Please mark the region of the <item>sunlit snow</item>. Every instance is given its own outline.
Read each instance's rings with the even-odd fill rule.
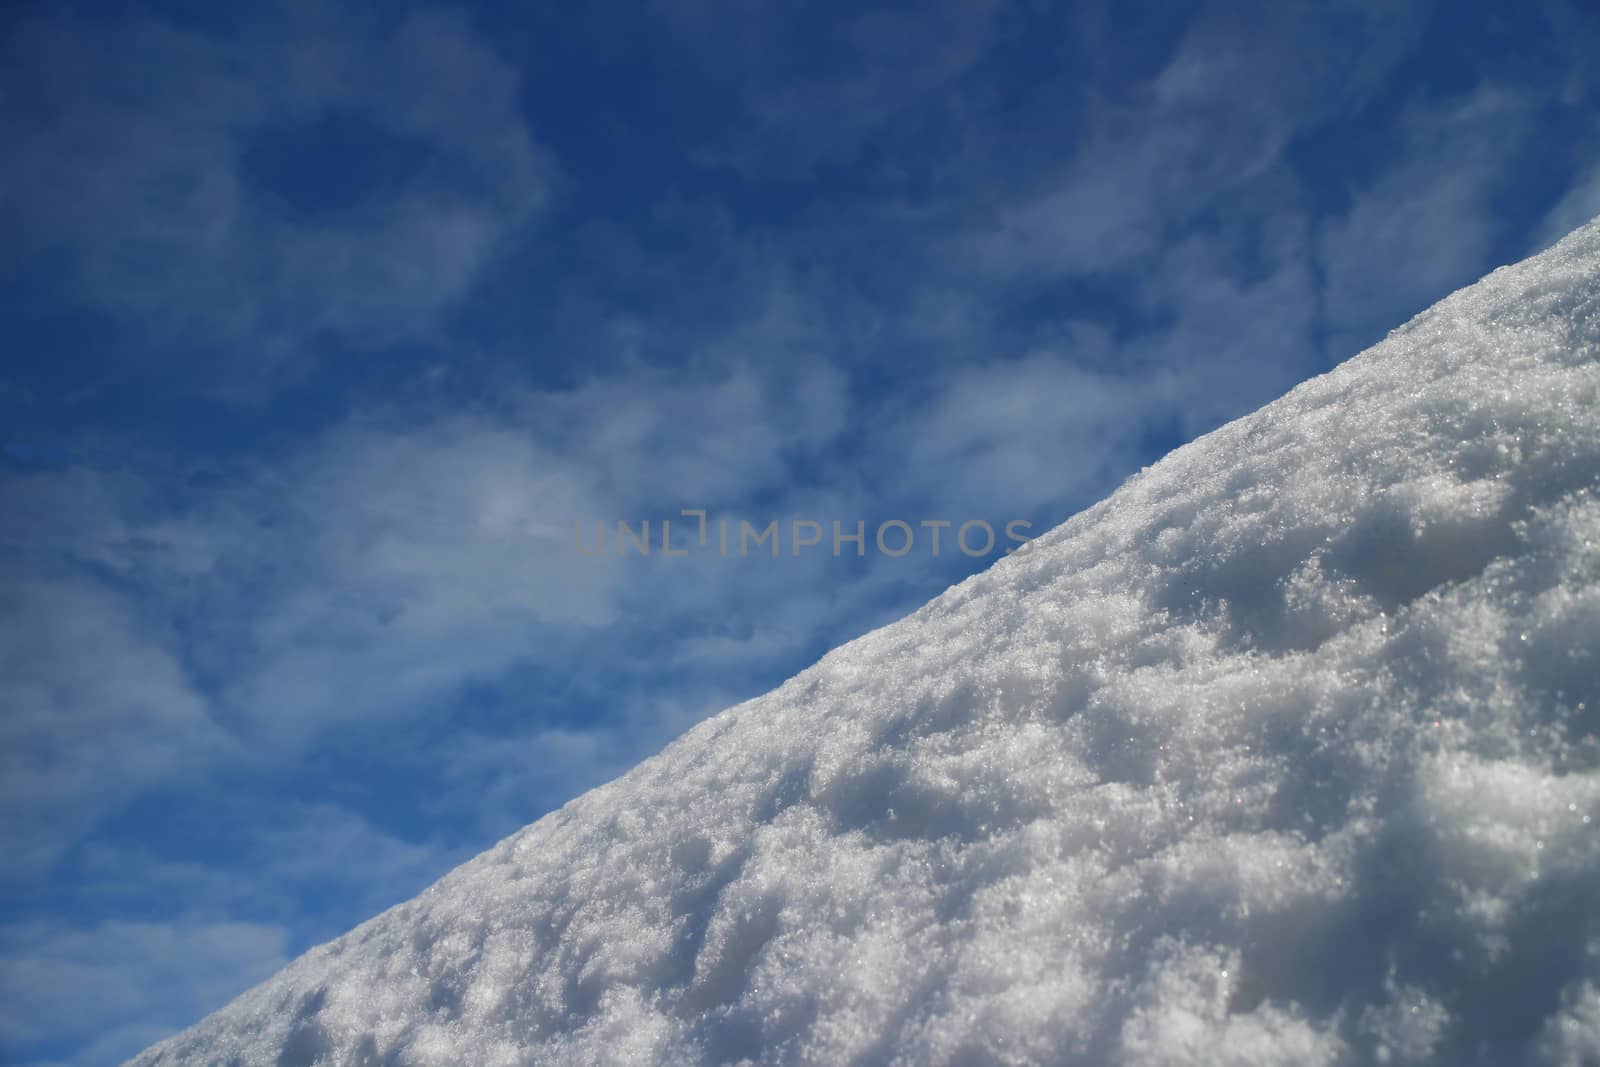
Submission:
[[[1457,293],[1332,373],[1174,453],[1083,514],[899,622],[842,647],[776,690],[704,722],[655,758],[507,839],[421,894],[305,957],[196,1027],[143,1054],[138,1065],[418,1065],[795,1063],[1580,1064],[1600,1057],[1600,221],[1543,254]]]

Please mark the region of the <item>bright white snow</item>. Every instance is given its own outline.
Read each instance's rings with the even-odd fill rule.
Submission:
[[[1600,1051],[1600,222],[1549,251],[1459,292],[1341,368],[1164,459],[1100,504],[902,621],[839,649],[774,692],[711,719],[623,778],[567,805],[135,1061],[138,1065],[462,1065],[755,1062],[957,1064],[1059,1062],[1164,1064],[1597,1063]]]

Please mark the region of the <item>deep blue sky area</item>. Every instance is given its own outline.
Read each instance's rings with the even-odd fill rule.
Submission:
[[[770,688],[839,644],[896,618],[999,557],[1014,519],[1042,534],[1171,449],[1335,366],[1453,289],[1540,249],[1600,212],[1600,8],[1582,2],[1058,4],[996,0],[784,5],[707,1],[440,7],[297,2],[252,10],[193,3],[10,5],[0,22],[0,855],[0,1062],[37,1066],[114,1064],[219,1006],[305,949],[414,894],[453,865],[633,765],[709,714]],[[684,557],[618,555],[614,523],[666,520]],[[738,529],[776,520],[781,553],[738,555]],[[574,522],[611,525],[607,554],[589,559],[573,545]],[[968,519],[992,524],[996,548],[967,557],[954,539]],[[867,523],[865,553],[833,555],[831,523]],[[880,552],[872,533],[892,519],[914,530],[908,553]],[[819,522],[822,544],[793,552],[795,519]],[[704,546],[684,508],[707,512]]]

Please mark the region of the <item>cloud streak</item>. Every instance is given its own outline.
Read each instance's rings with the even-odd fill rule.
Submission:
[[[0,209],[31,252],[70,254],[86,294],[133,326],[177,347],[227,351],[221,367],[191,364],[188,371],[208,374],[213,388],[245,397],[307,367],[306,344],[328,335],[360,350],[430,337],[505,241],[531,220],[546,199],[550,171],[516,109],[517,74],[461,20],[420,12],[388,27],[303,6],[283,22],[253,22],[241,32],[223,35],[137,14],[106,22],[32,17],[11,34],[1,125],[17,153]],[[372,175],[346,211],[298,211],[285,188],[254,162],[275,140],[281,153],[327,156],[330,173],[350,162],[341,139],[353,133],[386,137],[406,147],[413,165]]]

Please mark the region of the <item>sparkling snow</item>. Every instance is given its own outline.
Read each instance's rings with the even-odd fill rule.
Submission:
[[[409,901],[305,958],[135,1064],[418,1065],[794,1063],[1489,1064],[1600,1063],[1600,221],[1547,252],[1455,294],[1355,359],[1153,465],[1108,499],[901,621],[839,649],[777,690],[708,720],[639,768],[514,835]]]

